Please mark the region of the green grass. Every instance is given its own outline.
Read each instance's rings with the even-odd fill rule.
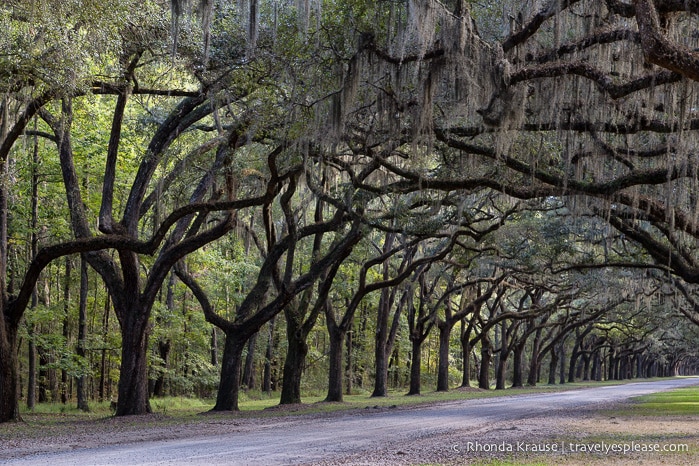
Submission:
[[[656,393],[635,398],[633,404],[627,409],[629,415],[644,416],[692,415],[699,415],[699,387],[688,387],[669,391]]]
[[[279,392],[269,394],[257,391],[240,392],[240,416],[270,416],[325,413],[346,410],[402,407],[463,400],[536,393],[549,393],[584,388],[623,384],[629,381],[608,381],[606,382],[579,382],[560,385],[542,385],[517,389],[495,390],[468,389],[468,390],[453,389],[447,392],[425,391],[422,395],[412,396],[405,396],[406,390],[391,391],[387,397],[370,397],[368,392],[345,395],[343,403],[323,403],[325,394],[302,397],[303,404],[283,409],[275,409],[279,403]],[[109,401],[100,403],[90,402],[91,411],[87,413],[78,410],[73,403],[64,405],[60,403],[38,403],[33,411],[28,411],[23,404],[19,407],[26,422],[36,418],[53,419],[82,418],[86,420],[110,417],[112,413]],[[154,413],[177,418],[192,418],[213,408],[215,400],[184,397],[166,397],[151,400],[151,407]]]

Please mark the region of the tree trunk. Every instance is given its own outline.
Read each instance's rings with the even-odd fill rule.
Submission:
[[[329,358],[328,390],[325,402],[343,402],[343,397],[342,383],[343,377],[343,348],[346,337],[346,331],[338,326],[330,324],[329,319],[327,325],[330,339]]]
[[[568,382],[571,383],[575,382],[575,376],[576,368],[579,356],[578,346],[576,345],[573,349],[570,359],[568,373]]]
[[[215,405],[211,411],[239,411],[239,393],[241,376],[241,372],[243,361],[243,351],[247,340],[232,332],[225,332],[226,335],[222,357],[220,382]]]
[[[422,341],[418,338],[411,338],[412,347],[410,375],[410,386],[408,395],[419,395],[421,392],[421,351]]]
[[[452,326],[445,322],[439,324],[438,328],[439,330],[439,345],[438,362],[437,391],[449,391],[449,346]]]
[[[83,362],[86,357],[87,314],[88,286],[88,264],[84,257],[81,256],[81,273],[78,318],[78,341],[76,353]],[[86,375],[81,372],[77,379],[76,384],[77,408],[82,411],[86,412],[90,410],[88,400],[86,386]]]
[[[388,363],[388,358],[386,352],[386,342],[381,338],[377,338],[375,352],[375,377],[374,390],[371,396],[374,397],[380,397],[387,396],[387,385]]]
[[[492,357],[492,349],[490,345],[490,342],[485,339],[482,339],[481,360],[481,365],[479,375],[479,388],[489,390],[490,388],[489,374]]]
[[[375,377],[374,390],[371,397],[378,397],[387,396],[388,357],[387,351],[388,335],[389,331],[388,326],[389,308],[389,289],[383,289],[379,300],[377,318],[375,341]]]
[[[280,399],[280,404],[292,404],[301,403],[301,396],[300,389],[303,370],[308,349],[305,332],[300,328],[293,324],[288,323],[294,319],[289,319],[287,322],[287,328],[288,348],[283,371],[282,388]]]
[[[513,379],[512,388],[523,388],[523,357],[526,340],[525,340],[515,346],[513,352]]]
[[[120,377],[118,387],[117,416],[146,414],[151,412],[148,396],[147,354],[148,346],[148,313],[143,311],[138,304],[131,304],[131,308],[122,312],[121,327],[122,343]]]
[[[0,422],[17,421],[21,420],[18,404],[19,397],[18,388],[19,387],[18,380],[19,375],[18,370],[17,333],[17,328],[12,326],[3,318],[3,314],[0,314],[0,344]]]

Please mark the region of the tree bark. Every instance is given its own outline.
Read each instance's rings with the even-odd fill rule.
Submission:
[[[120,320],[122,337],[122,343],[120,377],[118,387],[118,400],[116,416],[146,414],[151,412],[148,396],[147,352],[148,348],[148,313],[136,303],[131,303],[130,309],[120,312],[122,316]]]
[[[87,316],[88,284],[88,266],[87,262],[83,256],[81,256],[81,273],[78,318],[78,340],[76,353],[83,362],[86,357]],[[86,375],[82,373],[77,377],[76,386],[77,408],[82,411],[87,412],[90,410],[87,396]]]
[[[306,342],[307,335],[302,330],[294,321],[294,319],[287,319],[287,334],[288,344],[286,357],[283,371],[282,388],[280,399],[280,404],[292,404],[301,403],[301,379],[306,357],[308,352],[308,346]]]
[[[371,397],[380,397],[387,396],[388,357],[387,348],[389,328],[388,330],[388,320],[390,312],[390,290],[382,288],[378,306],[375,340],[375,373],[374,390]],[[384,271],[384,278],[387,278],[388,270],[388,266],[386,263]]]
[[[21,420],[18,403],[19,397],[18,389],[19,383],[17,341],[17,327],[8,322],[7,319],[0,319],[0,422],[15,421]],[[6,303],[2,303],[3,307],[6,307]]]
[[[449,359],[450,339],[452,326],[447,322],[441,322],[438,324],[439,334],[438,372],[437,383],[437,391],[449,391]]]
[[[419,395],[421,392],[421,352],[422,340],[415,338],[411,339],[412,346],[410,376],[410,386],[408,395]]]
[[[326,402],[343,402],[343,349],[347,333],[342,327],[332,324],[329,319],[327,325],[329,332],[330,343],[329,352],[328,387],[327,395],[325,399]]]
[[[523,341],[515,346],[513,352],[513,379],[512,388],[523,388],[523,358],[526,340],[527,339],[523,339]]]
[[[479,388],[489,390],[490,386],[489,375],[493,352],[490,342],[486,337],[481,340],[482,344],[481,353],[481,364],[479,376]]]
[[[239,390],[241,378],[241,372],[243,361],[243,351],[245,347],[246,340],[237,335],[233,332],[224,330],[226,336],[223,350],[220,382],[215,405],[211,411],[239,411]]]

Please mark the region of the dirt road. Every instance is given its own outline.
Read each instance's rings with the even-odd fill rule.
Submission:
[[[177,438],[173,440],[145,441],[83,449],[75,445],[73,450],[16,458],[0,464],[64,465],[185,464],[191,465],[228,464],[250,465],[255,464],[408,464],[420,462],[467,461],[467,447],[474,442],[488,443],[503,442],[515,434],[518,440],[530,438],[534,441],[541,441],[541,429],[552,426],[552,420],[562,416],[573,416],[600,405],[623,401],[632,397],[679,387],[699,384],[699,378],[689,378],[601,387],[557,393],[517,395],[486,399],[462,401],[411,409],[388,409],[325,417],[293,417],[242,425],[223,434],[215,434],[213,430],[193,438]],[[180,432],[172,437],[183,437],[186,433]]]

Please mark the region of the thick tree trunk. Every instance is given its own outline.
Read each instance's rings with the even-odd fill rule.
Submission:
[[[343,388],[342,384],[343,376],[343,348],[346,336],[346,331],[333,324],[332,327],[328,321],[328,328],[330,341],[329,354],[329,363],[328,390],[325,402],[343,402]]]
[[[137,304],[133,304],[131,308],[121,315],[125,316],[121,321],[122,344],[120,376],[118,387],[118,398],[116,416],[147,414],[151,412],[148,396],[147,354],[148,346],[148,313],[139,308]]]
[[[438,371],[437,382],[437,391],[449,391],[449,346],[452,326],[447,323],[438,325],[439,333]]]
[[[287,323],[287,332],[295,330],[287,336],[288,340],[288,348],[283,371],[282,390],[280,398],[280,404],[292,404],[301,403],[301,396],[300,389],[303,370],[308,349],[305,332],[293,325]]]
[[[512,388],[523,388],[523,359],[525,344],[525,340],[521,343],[516,345],[513,351],[513,379]]]
[[[411,338],[412,348],[411,357],[410,380],[410,386],[408,395],[419,395],[421,392],[421,351],[422,341],[418,338]]]
[[[568,371],[568,382],[571,383],[575,382],[575,376],[576,368],[579,356],[579,352],[576,345],[572,352],[570,359]]]
[[[388,356],[386,353],[386,342],[379,339],[377,339],[375,351],[375,377],[374,390],[371,396],[374,397],[380,397],[387,396],[387,385],[388,363]]]
[[[21,420],[18,404],[19,397],[18,388],[19,387],[18,380],[19,375],[18,370],[17,333],[17,328],[10,325],[4,320],[3,316],[0,312],[0,347],[0,422],[16,421]]]
[[[548,385],[556,385],[556,369],[558,365],[559,354],[553,347],[550,352],[549,370],[548,379]]]
[[[243,362],[243,351],[247,340],[232,332],[226,332],[224,347],[221,364],[221,373],[219,386],[216,403],[212,411],[238,411],[239,407],[238,403],[241,377],[241,370]]]

